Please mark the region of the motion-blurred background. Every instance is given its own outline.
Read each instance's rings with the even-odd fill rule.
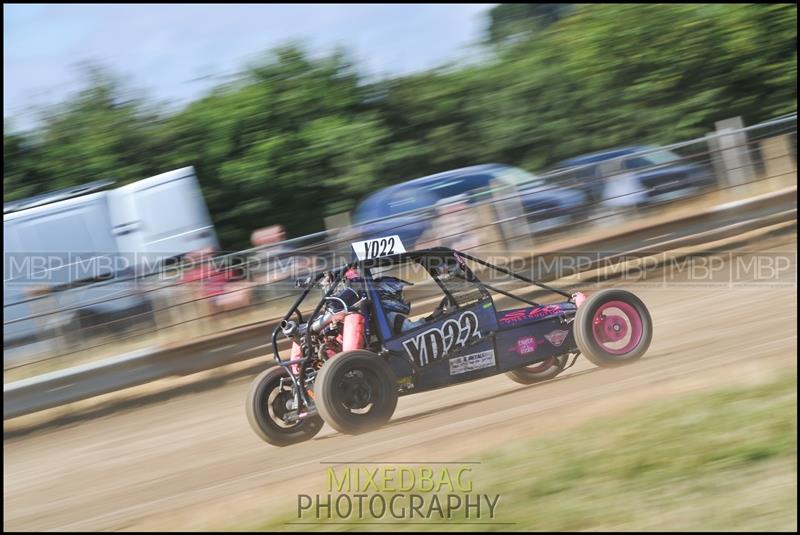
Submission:
[[[6,420],[161,379],[242,362],[268,354],[268,333],[296,294],[292,279],[348,257],[351,241],[392,234],[400,235],[407,249],[443,245],[469,251],[550,282],[576,274],[575,257],[589,255],[596,263],[576,271],[595,270],[602,262],[693,247],[796,222],[797,100],[797,9],[795,4],[651,4],[323,5],[71,6],[6,4],[4,8],[4,414]],[[32,512],[18,515],[18,526],[64,526],[56,513],[52,524]],[[570,260],[565,268],[540,269],[531,255]],[[723,336],[711,330],[697,343],[713,345]],[[781,272],[772,282],[791,285],[791,275]],[[100,517],[90,527],[110,527]]]
[[[111,47],[118,41],[86,32],[69,63],[91,61],[61,83],[81,88],[53,105],[34,111],[12,88],[24,86],[33,39],[57,42],[59,35],[37,34],[35,17],[16,29],[13,10],[26,11],[24,6],[7,6],[4,64],[6,98],[14,97],[24,122],[4,109],[4,202],[108,177],[126,183],[192,164],[195,168],[223,247],[230,251],[249,247],[250,233],[258,227],[281,223],[291,238],[324,229],[324,217],[353,209],[360,196],[389,185],[438,172],[481,163],[500,162],[538,173],[564,160],[597,151],[642,144],[663,145],[705,136],[719,120],[740,116],[747,126],[796,111],[796,8],[791,5],[603,5],[533,4],[501,5],[473,14],[474,21],[449,14],[465,8],[441,6],[423,32],[414,27],[417,13],[431,10],[425,6],[369,6],[347,26],[382,42],[394,38],[387,17],[406,17],[404,40],[397,39],[379,70],[394,71],[393,58],[412,65],[411,56],[448,54],[454,61],[401,75],[379,76],[371,65],[362,66],[349,51],[367,39],[358,33],[340,40],[341,50],[303,44],[314,36],[291,32],[300,42],[281,45],[250,60],[257,50],[247,50],[246,64],[218,66],[227,76],[181,106],[160,105],[165,96],[144,85],[153,76],[119,60],[130,55]],[[147,68],[162,62],[172,65],[176,54],[201,54],[237,33],[275,25],[281,14],[281,6],[196,6],[203,16],[186,15],[183,31],[153,35],[141,18],[154,20],[179,7],[99,6],[100,22],[118,28],[138,23],[133,32],[150,45]],[[296,10],[313,19],[338,14],[328,25],[342,24],[351,7],[298,6]],[[448,38],[453,23],[468,27],[472,34],[460,49]],[[205,46],[194,51],[168,37],[187,33]],[[68,14],[83,7],[47,7]],[[74,34],[73,15],[63,23]],[[358,50],[359,55],[371,57],[371,50]]]
[[[257,303],[272,303],[281,291],[260,285],[294,276],[298,268],[320,267],[319,258],[364,236],[399,234],[408,247],[442,244],[468,249],[483,245],[504,252],[509,236],[587,232],[586,225],[619,224],[622,213],[636,220],[645,208],[726,187],[734,197],[751,194],[743,184],[783,175],[796,157],[796,13],[793,5],[644,5],[504,4],[489,6],[368,6],[354,10],[333,6],[197,6],[188,13],[180,6],[5,6],[4,194],[5,234],[4,366],[19,378],[42,370],[21,364],[48,362],[46,368],[149,346],[152,332],[168,329],[169,339],[186,339],[182,327],[203,325],[219,311],[244,310],[247,324]],[[260,27],[294,38],[260,54],[256,44],[280,38],[259,32]],[[493,213],[477,213],[476,205],[493,198]],[[182,184],[172,176],[142,180],[184,168]],[[165,271],[180,261],[190,263],[182,272]],[[500,228],[501,236],[481,235],[481,231]],[[218,64],[232,57],[241,65]]]

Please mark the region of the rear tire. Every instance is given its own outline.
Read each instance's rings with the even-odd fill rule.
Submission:
[[[398,397],[394,372],[385,360],[374,353],[364,350],[354,350],[341,353],[333,357],[323,365],[316,378],[314,387],[317,407],[324,421],[336,430],[344,434],[358,434],[376,429],[388,422],[395,410]]]
[[[549,380],[554,378],[563,371],[568,361],[569,355],[560,355],[562,356],[552,357],[545,361],[506,372],[506,374],[511,380],[520,384],[527,385],[533,384]]]
[[[252,428],[261,439],[275,446],[282,447],[312,439],[322,429],[323,421],[321,417],[316,415],[300,420],[292,425],[287,424],[280,419],[280,415],[285,411],[285,401],[290,399],[292,388],[281,388],[281,379],[289,376],[285,368],[278,366],[269,369],[261,373],[253,382],[248,393],[246,406],[247,418]]]
[[[652,322],[649,312],[643,302],[636,295],[624,290],[611,289],[601,291],[589,297],[577,310],[573,329],[576,343],[581,353],[597,366],[606,367],[616,367],[631,363],[642,357],[650,345],[653,331]]]

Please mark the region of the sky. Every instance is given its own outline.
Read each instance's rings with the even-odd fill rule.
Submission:
[[[477,53],[473,45],[481,38],[487,24],[487,10],[495,4],[262,4],[164,4],[160,5],[90,4],[4,4],[4,118],[11,118],[11,129],[28,129],[35,125],[34,106],[59,103],[80,86],[75,65],[84,60],[101,62],[127,78],[132,86],[146,90],[151,97],[179,106],[195,99],[268,49],[293,39],[307,44],[312,53],[325,53],[343,45],[365,75],[378,76],[403,74],[440,65],[451,60],[468,60]]]

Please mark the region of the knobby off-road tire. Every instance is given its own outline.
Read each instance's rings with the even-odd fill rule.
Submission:
[[[317,408],[324,421],[336,430],[344,434],[360,434],[377,428],[388,422],[395,410],[398,398],[395,374],[385,360],[372,352],[364,350],[354,350],[340,353],[332,358],[323,365],[316,378],[314,389]]]
[[[280,365],[266,370],[259,375],[252,383],[248,393],[246,405],[247,418],[252,428],[260,438],[273,445],[282,447],[308,440],[318,434],[324,423],[321,417],[316,415],[300,420],[292,425],[288,425],[282,422],[278,416],[285,410],[285,400],[291,398],[291,388],[280,390],[281,378],[288,377],[288,371]]]

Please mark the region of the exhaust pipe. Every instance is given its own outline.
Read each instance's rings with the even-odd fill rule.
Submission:
[[[283,320],[280,324],[280,328],[284,335],[289,338],[294,340],[298,340],[305,335],[307,329],[311,329],[311,332],[318,333],[331,323],[335,321],[343,321],[349,312],[343,311],[335,312],[327,311],[315,319],[311,324],[298,325],[295,321],[289,320]]]
[[[313,332],[317,333],[324,329],[326,326],[335,321],[339,321],[343,320],[347,313],[346,311],[342,311],[336,312],[326,311],[325,313],[317,317],[314,321],[309,327]]]

